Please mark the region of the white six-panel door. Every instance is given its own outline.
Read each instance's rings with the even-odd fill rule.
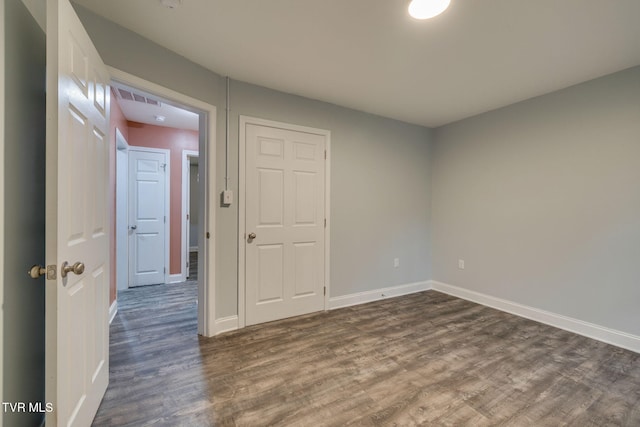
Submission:
[[[253,124],[246,124],[246,165],[245,272],[246,324],[249,325],[324,310],[325,252],[324,230],[325,224],[325,136],[316,134]]]
[[[166,265],[166,236],[167,214],[166,209],[167,199],[166,195],[168,171],[168,153],[163,151],[131,149],[129,153],[129,196],[130,286],[136,286],[165,283]]]
[[[91,424],[108,384],[109,246],[108,162],[109,156],[109,74],[68,0],[49,0],[47,4],[47,62],[46,243],[46,258],[49,268],[56,268],[57,272],[50,274],[46,283],[46,401],[53,404],[53,411],[46,415],[46,426],[87,426]],[[66,264],[74,270],[65,273]],[[33,193],[24,197],[42,197]]]

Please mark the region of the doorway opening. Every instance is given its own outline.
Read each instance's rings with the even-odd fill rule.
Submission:
[[[213,210],[208,207],[209,191],[214,182],[207,182],[207,164],[215,165],[215,150],[206,149],[214,143],[215,129],[215,107],[156,85],[115,69],[110,69],[112,76],[112,129],[116,129],[115,193],[114,256],[113,272],[118,293],[142,285],[159,285],[173,288],[190,284],[191,293],[196,286],[198,333],[207,336],[213,335],[213,291],[214,241],[206,238],[208,224],[215,224]],[[112,305],[112,319],[119,307],[116,299]],[[167,177],[166,191],[162,191],[161,176]],[[167,230],[163,237],[160,231],[163,226]],[[151,278],[146,281],[137,281],[141,277]],[[184,198],[191,202],[186,207]],[[147,228],[155,224],[162,227]],[[182,158],[189,160],[188,166]]]
[[[197,156],[199,152],[199,115],[165,99],[116,82],[112,85],[113,115],[112,121],[118,129],[120,143],[117,157],[116,180],[116,209],[120,220],[116,225],[116,245],[119,249],[116,268],[119,290],[148,285],[184,283],[189,275],[189,252],[185,250],[184,239],[194,240],[197,254],[197,236],[189,239],[189,209],[183,209],[184,199],[190,199],[188,194],[182,193],[190,190],[191,165],[184,164],[182,160],[185,155]],[[192,199],[196,210],[200,199],[196,196]],[[198,176],[198,164],[194,163],[194,175]]]

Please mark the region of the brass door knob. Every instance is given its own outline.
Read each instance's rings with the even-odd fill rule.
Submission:
[[[248,234],[248,239],[251,240],[255,239],[256,237],[256,233],[252,232]]]
[[[61,275],[64,279],[66,277],[68,273],[73,273],[77,275],[81,275],[84,271],[85,269],[85,265],[81,262],[77,262],[72,265],[69,265],[69,263],[65,261],[62,265],[61,268]]]
[[[39,265],[35,265],[31,267],[31,268],[28,272],[28,274],[31,278],[36,279],[46,274],[47,271],[46,268]]]

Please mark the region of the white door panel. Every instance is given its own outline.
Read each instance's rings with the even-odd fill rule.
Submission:
[[[324,212],[325,136],[252,124],[246,126],[246,211],[245,228],[248,236],[255,232],[256,239],[248,238],[245,243],[245,272],[246,284],[245,293],[246,321],[248,325],[319,311],[324,308]]]
[[[131,272],[130,286],[136,286],[165,283],[166,263],[165,242],[166,236],[166,200],[167,156],[166,152],[150,151],[141,151],[133,149],[129,153],[130,174],[129,179],[130,186],[129,199],[130,250],[131,258],[130,272]]]
[[[108,185],[109,75],[68,0],[54,0],[47,3],[47,68],[48,82],[47,105],[47,191],[46,256],[48,265],[57,265],[57,279],[47,281],[46,300],[46,401],[53,403],[54,412],[47,414],[46,425],[83,426],[90,425],[108,384],[109,234],[108,219]],[[63,278],[62,264],[84,263],[84,271],[70,272]]]

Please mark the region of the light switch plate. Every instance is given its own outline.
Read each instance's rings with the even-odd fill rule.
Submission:
[[[231,190],[224,190],[222,200],[223,198],[223,204],[226,205],[231,205],[233,202],[233,194]]]

